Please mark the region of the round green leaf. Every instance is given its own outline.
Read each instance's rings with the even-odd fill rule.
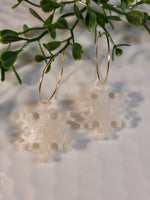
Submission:
[[[68,29],[68,22],[66,21],[67,20],[61,17],[57,20],[57,21],[55,25],[56,25],[56,28],[63,29]]]
[[[25,31],[24,36],[28,37],[29,35],[28,31],[27,33],[26,31],[30,28],[25,24],[24,23],[23,28],[24,33]]]
[[[2,53],[1,56],[1,61],[4,68],[5,69],[7,70],[10,69],[15,62],[17,58],[18,52],[14,51],[6,51]]]
[[[0,37],[5,38],[3,37],[12,36],[17,36],[17,32],[13,31],[14,30],[5,29],[1,31],[0,32]]]
[[[25,24],[23,26],[23,30],[26,31],[30,28]]]
[[[42,10],[45,12],[50,12],[54,9],[59,7],[60,6],[56,1],[52,0],[41,0],[40,3],[41,7],[42,5]]]
[[[74,59],[76,60],[81,59],[82,56],[81,55],[83,52],[82,46],[78,43],[74,43],[72,47],[72,54]]]
[[[47,26],[51,24],[53,20],[53,14],[49,16],[44,23],[44,26]]]
[[[56,38],[56,34],[55,25],[54,24],[50,24],[47,28],[49,33],[50,33],[51,36],[54,40]]]
[[[134,26],[141,26],[143,22],[144,17],[144,13],[138,10],[133,10],[129,12],[128,12],[125,14],[126,18],[130,24],[132,24]]]
[[[3,44],[7,44],[12,42],[16,42],[21,40],[25,40],[23,38],[16,36],[9,36],[1,38],[0,42]]]
[[[119,48],[118,47],[115,51],[116,56],[121,56],[123,54],[123,50]]]
[[[42,45],[50,52],[58,48],[61,44],[61,42],[59,41],[51,41],[53,42],[45,43]]]
[[[37,62],[41,62],[46,59],[45,58],[43,55],[42,55],[36,55],[34,58],[35,61]]]

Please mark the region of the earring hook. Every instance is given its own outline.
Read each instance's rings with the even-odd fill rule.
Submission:
[[[100,33],[99,31],[99,34],[97,38],[96,49],[96,69],[98,80],[101,81],[102,84],[105,84],[107,80],[109,71],[110,61],[110,47],[109,38],[106,32]],[[107,40],[108,50],[108,57],[107,66],[107,70],[105,78],[102,82],[102,80],[99,73],[98,64],[98,45],[99,39],[101,39],[101,41],[104,34]]]
[[[63,53],[57,53],[53,56],[51,58],[44,69],[40,80],[39,89],[39,99],[42,104],[46,104],[47,103],[53,98],[56,93],[58,89],[59,88],[63,73],[64,69],[64,59],[66,59],[66,54],[65,56],[66,48]],[[42,100],[41,95],[41,89],[43,80],[46,72],[49,66],[55,57],[59,56],[57,55],[62,55],[62,64],[61,73],[58,80],[56,87],[53,92],[51,96],[46,100]]]

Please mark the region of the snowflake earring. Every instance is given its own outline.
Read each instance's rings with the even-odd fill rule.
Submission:
[[[93,133],[95,138],[100,139],[100,138],[105,139],[106,139],[110,138],[115,128],[127,127],[127,121],[126,116],[125,109],[127,105],[126,102],[129,98],[125,92],[122,94],[117,93],[113,92],[111,88],[106,83],[108,76],[110,61],[110,47],[108,35],[104,32],[103,34],[99,33],[99,35],[97,39],[96,50],[96,70],[97,74],[98,82],[96,81],[92,84],[83,84],[80,89],[80,92],[78,96],[75,101],[75,108],[79,108],[79,114],[75,113],[71,115],[75,118],[74,122],[79,124],[81,129],[87,129]],[[105,35],[107,40],[108,50],[108,55],[107,70],[106,75],[104,80],[103,81],[99,74],[98,65],[98,47],[99,39],[103,39],[101,38]]]
[[[66,151],[70,150],[72,143],[71,135],[68,132],[70,126],[65,122],[69,120],[70,120],[70,114],[68,113],[67,112],[64,116],[60,113],[55,110],[47,105],[39,105],[39,104],[31,108],[29,108],[25,111],[20,113],[16,121],[17,121],[20,130],[20,134],[14,142],[14,143],[18,150],[30,151],[31,152],[36,155],[37,160],[43,162],[47,162],[51,160],[54,152],[62,151]],[[44,69],[41,78],[39,88],[39,99],[42,104],[47,104],[53,97],[57,91],[58,87],[59,87],[63,72],[64,67],[64,63],[65,53],[60,53],[55,55],[54,55],[50,60]],[[44,77],[44,76],[49,65],[57,55],[62,55],[62,65],[61,74],[58,81],[55,89],[51,96],[46,100],[42,100],[41,95],[41,88]]]

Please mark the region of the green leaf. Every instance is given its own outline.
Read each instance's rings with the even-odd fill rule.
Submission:
[[[23,26],[23,30],[25,31],[29,29],[29,28],[25,23]]]
[[[128,44],[119,44],[115,46],[118,46],[116,47],[125,46],[132,46]]]
[[[116,47],[116,45],[114,45],[112,51],[112,59],[114,62],[114,54]]]
[[[1,61],[4,68],[5,69],[7,70],[10,69],[15,62],[17,58],[18,54],[18,51],[6,51],[2,53],[1,56]]]
[[[2,37],[13,36],[17,36],[18,35],[17,32],[14,31],[9,29],[5,29],[1,31],[0,32],[0,37],[1,37],[4,38]]]
[[[96,14],[91,10],[93,9],[88,8],[87,14],[85,18],[85,22],[86,26],[90,29],[95,25],[96,19]]]
[[[116,56],[121,56],[123,54],[123,50],[119,48],[116,48],[115,52]]]
[[[125,14],[126,18],[130,24],[132,24],[134,26],[141,26],[143,22],[144,16],[144,12],[142,12],[138,10],[133,10],[131,11],[130,11]]]
[[[37,62],[41,62],[45,60],[45,57],[42,55],[36,55],[34,58],[35,61]]]
[[[36,18],[43,22],[45,21],[40,17],[38,13],[31,8],[29,8],[30,13]]]
[[[14,36],[9,36],[2,38],[0,41],[2,44],[7,44],[12,42],[16,42],[22,40],[23,40],[25,39],[20,37]]]
[[[104,27],[106,26],[104,25],[108,23],[107,15],[106,17],[103,13],[99,12],[95,12],[97,17],[97,22],[99,26]]]
[[[64,8],[65,5],[63,1],[61,1],[60,4],[60,14],[63,12]]]
[[[12,68],[14,72],[19,83],[20,84],[22,84],[22,80],[21,79],[14,66],[12,66]]]
[[[76,60],[81,59],[82,56],[81,55],[83,52],[82,46],[78,43],[74,43],[72,47],[72,54],[74,59]]]
[[[149,4],[150,4],[150,0],[143,0],[142,3]]]
[[[48,73],[49,72],[51,68],[51,64],[50,63],[45,73]]]
[[[121,18],[118,16],[107,16],[107,18],[108,20],[121,21]]]
[[[103,3],[102,1],[101,3],[104,9],[108,9],[109,10],[117,13],[121,15],[124,15],[124,13],[118,9],[113,6],[115,5],[104,3],[106,2]]]
[[[61,17],[60,17],[55,24],[56,28],[63,29],[68,29],[68,22],[65,20],[67,19],[65,19]]]
[[[60,6],[56,1],[50,0],[41,0],[40,3],[41,7],[42,5],[42,10],[45,12],[50,12],[54,9],[58,8]]]
[[[23,0],[18,0],[18,3],[13,6],[12,5],[12,9],[13,9],[20,5]]]
[[[25,23],[23,26],[23,31],[27,31],[29,28]],[[29,34],[28,33],[24,33],[24,36],[28,37]]]
[[[74,5],[73,9],[74,7],[74,12],[76,16],[78,19],[83,21],[84,19],[81,12],[80,11],[76,5],[75,3]]]
[[[42,45],[50,52],[58,48],[61,44],[61,42],[59,41],[51,41],[53,42],[45,43]]]
[[[47,26],[51,24],[53,20],[53,14],[49,16],[44,23],[44,26]]]
[[[53,39],[57,38],[56,37],[55,25],[53,24],[51,24],[47,27],[48,31]]]

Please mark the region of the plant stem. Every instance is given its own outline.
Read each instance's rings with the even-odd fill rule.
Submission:
[[[4,68],[1,68],[1,81],[5,81],[5,72]]]
[[[20,52],[24,50],[30,43],[30,41],[27,41],[19,50]]]
[[[38,7],[40,7],[41,9],[42,6],[34,3],[28,0],[23,0],[33,6]]]
[[[61,42],[63,43],[71,40],[73,38],[71,37],[70,37],[66,39],[62,41]]]
[[[44,32],[39,36],[35,38],[31,39],[25,39],[28,41],[17,51],[21,51],[20,52],[24,50],[30,43],[38,41],[49,32],[47,31]]]
[[[19,83],[20,84],[22,84],[22,80],[21,79],[14,66],[12,66],[12,68],[14,72]]]
[[[22,32],[19,32],[18,35],[20,35],[24,34],[33,30],[42,30],[47,28],[45,27],[32,27],[34,28],[30,28]]]
[[[112,10],[112,11],[117,13],[121,15],[125,15],[123,14],[125,13],[116,8],[118,6],[115,6],[111,4],[104,3],[100,2],[102,3],[97,2],[96,4],[100,5],[99,6],[104,8],[108,10]]]
[[[138,2],[137,1],[135,5],[134,5],[130,7],[133,8],[137,6],[142,4],[143,0],[142,0]]]
[[[41,45],[40,40],[38,42],[41,52],[44,57],[46,57],[43,49]],[[45,60],[45,61],[47,65],[47,60]]]
[[[107,15],[104,8],[102,7],[103,12],[106,17],[107,17]],[[114,27],[111,21],[109,21],[109,23],[112,28],[113,30],[114,28]]]
[[[80,21],[77,19],[70,30],[72,38],[73,44],[75,42],[74,38],[74,34],[73,31],[78,23]]]
[[[63,18],[73,16],[75,15],[74,12],[70,12],[72,13],[68,13],[61,16]],[[86,9],[86,7],[85,7],[79,11],[81,12],[82,14]]]
[[[44,36],[49,33],[47,32],[49,31],[44,31],[41,35],[32,39],[28,39],[29,42],[34,42],[39,40]]]
[[[9,50],[11,46],[11,43],[9,43],[9,44],[6,51],[10,51]]]
[[[113,45],[115,45],[115,43],[112,38],[110,34],[106,28],[104,26],[103,28],[106,33],[107,33],[109,37],[111,42],[112,42]]]
[[[62,53],[70,44],[69,40],[67,43],[58,53]]]

